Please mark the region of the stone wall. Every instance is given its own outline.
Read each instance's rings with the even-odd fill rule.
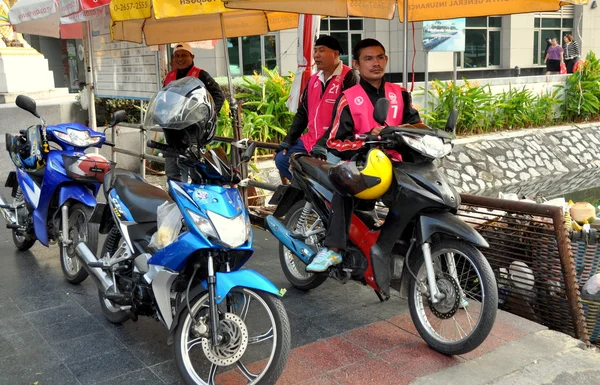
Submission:
[[[445,171],[450,182],[461,192],[479,195],[497,196],[499,192],[510,192],[533,193],[543,191],[545,195],[560,195],[560,189],[571,189],[564,182],[570,181],[579,188],[600,186],[600,180],[596,183],[593,178],[586,178],[583,170],[599,168],[600,164],[600,127],[597,123],[575,126],[567,126],[483,135],[456,140],[453,153],[439,163]]]

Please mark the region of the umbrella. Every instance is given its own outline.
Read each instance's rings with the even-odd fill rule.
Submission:
[[[310,15],[300,15],[298,27],[298,50],[297,54],[298,68],[291,89],[289,98],[287,102],[288,109],[295,114],[299,105],[300,98],[305,88],[309,78],[312,74],[312,52],[314,43],[316,38],[319,34],[320,26],[320,16]]]

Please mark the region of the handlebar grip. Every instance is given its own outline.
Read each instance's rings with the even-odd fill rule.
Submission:
[[[355,140],[370,141],[382,141],[381,136],[366,134],[356,134],[355,136]]]
[[[146,144],[147,144],[147,147],[156,149],[164,151],[168,151],[173,152],[175,151],[169,146],[165,144],[157,142],[152,140],[148,140]]]
[[[103,144],[111,147],[115,147],[116,146],[115,143],[113,143],[109,141],[105,141]]]

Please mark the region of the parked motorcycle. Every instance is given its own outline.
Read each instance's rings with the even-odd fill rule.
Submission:
[[[36,102],[27,96],[19,95],[16,100],[17,106],[39,118],[42,123],[20,131],[19,135],[6,134],[6,147],[11,159],[17,168],[9,173],[5,186],[12,189],[13,204],[8,204],[5,198],[0,196],[0,208],[3,216],[7,222],[7,228],[12,229],[12,238],[17,249],[23,251],[30,249],[37,240],[45,246],[56,242],[60,243],[61,268],[67,280],[74,284],[82,282],[88,275],[76,258],[73,237],[85,236],[91,249],[95,251],[97,247],[98,235],[97,227],[90,227],[86,234],[75,235],[83,230],[82,224],[89,219],[96,204],[96,196],[105,175],[110,169],[111,163],[99,154],[84,154],[84,150],[90,147],[102,147],[103,144],[113,145],[105,140],[105,135],[78,123],[70,123],[48,126],[43,118],[37,113]],[[119,111],[114,114],[113,126],[125,119],[125,111]],[[54,142],[59,148],[51,146]]]
[[[148,183],[138,175],[118,168],[107,174],[103,187],[108,205],[96,210],[91,221],[100,224],[100,233],[108,234],[98,259],[83,241],[77,244],[77,253],[98,284],[100,305],[107,320],[116,324],[145,315],[161,321],[169,331],[168,344],[174,343],[175,361],[185,384],[218,384],[225,380],[218,375],[234,370],[244,376],[248,384],[274,384],[282,372],[290,350],[290,324],[280,298],[282,294],[269,280],[253,270],[241,269],[253,253],[250,220],[242,199],[235,186],[240,180],[225,157],[214,150],[187,150],[183,153],[163,144],[148,140],[148,146],[160,150],[164,155],[177,157],[191,172],[193,184],[168,181],[169,193]],[[248,161],[256,145],[251,144],[241,160]]]
[[[330,207],[334,189],[330,176],[337,165],[328,164],[304,154],[292,156],[290,168],[293,176],[291,185],[280,187],[270,203],[278,205],[275,213],[266,220],[269,229],[280,242],[280,262],[287,279],[298,289],[309,290],[320,286],[330,276],[344,283],[351,279],[372,287],[382,302],[390,298],[390,287],[397,289],[403,298],[408,297],[411,317],[419,333],[431,348],[445,354],[464,354],[478,347],[489,334],[495,321],[498,298],[496,281],[489,263],[478,249],[490,247],[481,235],[456,216],[461,198],[433,162],[447,155],[452,151],[452,135],[446,131],[453,131],[457,117],[456,110],[451,115],[445,131],[424,126],[385,127],[390,102],[383,98],[375,104],[374,119],[384,127],[378,136],[360,135],[365,142],[355,161],[359,167],[365,162],[368,151],[375,148],[399,153],[403,160],[392,162],[392,184],[381,199],[389,209],[382,224],[372,211],[355,210],[351,221],[348,244],[341,263],[332,267],[326,273],[309,273],[305,269],[321,246],[328,226],[337,225],[329,223]],[[284,224],[276,219],[285,215]]]

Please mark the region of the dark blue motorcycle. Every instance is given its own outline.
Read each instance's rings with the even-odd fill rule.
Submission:
[[[11,188],[12,204],[8,204],[4,198],[0,196],[0,208],[8,228],[12,229],[12,238],[17,249],[22,251],[29,250],[37,240],[45,246],[58,242],[60,246],[61,267],[67,280],[75,284],[82,282],[88,275],[76,256],[73,238],[81,238],[78,233],[82,231],[96,204],[96,197],[105,175],[111,169],[111,162],[102,156],[94,153],[83,153],[87,148],[113,144],[106,142],[105,135],[78,123],[69,123],[49,126],[37,112],[35,100],[20,94],[16,100],[16,105],[40,119],[41,123],[20,131],[18,135],[6,134],[6,148],[17,169],[9,173],[5,186]],[[89,246],[95,251],[98,243],[98,226],[86,228],[86,234],[82,234],[87,240]],[[113,126],[125,119],[125,111],[119,111],[114,114]]]

